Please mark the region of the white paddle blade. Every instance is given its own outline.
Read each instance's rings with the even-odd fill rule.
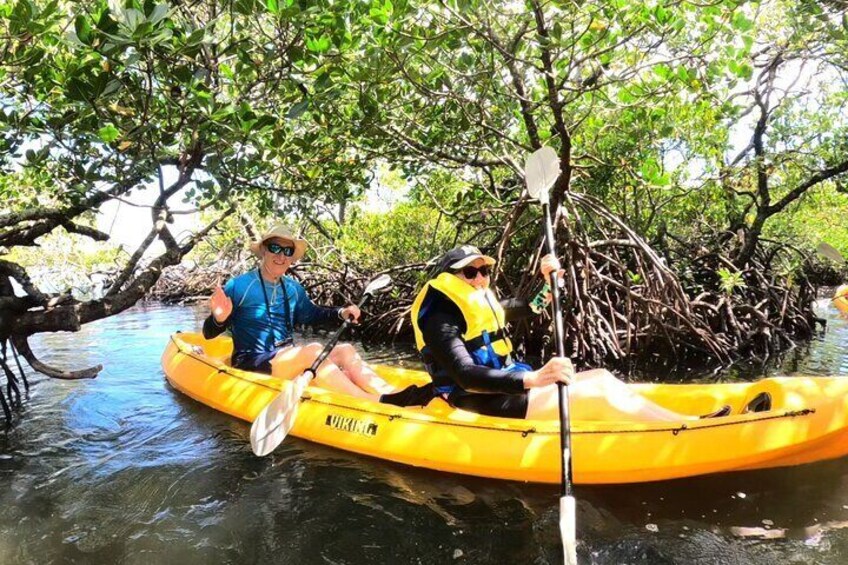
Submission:
[[[303,373],[290,382],[283,390],[257,417],[252,424],[250,436],[251,447],[255,455],[264,456],[270,453],[280,445],[294,425],[300,401],[305,389],[312,377],[310,373]]]
[[[550,147],[545,146],[539,149],[529,155],[525,163],[525,179],[529,195],[533,198],[537,199],[544,204],[548,202],[549,194],[550,189],[556,181],[560,173],[559,160],[555,151]]]
[[[560,498],[560,521],[559,525],[563,545],[564,559],[565,565],[577,565],[577,560],[576,547],[577,543],[576,538],[576,499],[572,496],[564,496]]]
[[[846,261],[845,259],[839,251],[825,242],[821,242],[817,247],[817,251],[823,256],[836,262],[845,263]]]
[[[373,294],[385,288],[390,285],[392,281],[391,277],[387,274],[383,274],[373,280],[368,284],[364,290],[363,294]]]

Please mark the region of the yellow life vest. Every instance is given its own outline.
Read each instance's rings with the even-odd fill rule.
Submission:
[[[483,337],[484,331],[490,336],[492,349],[499,356],[508,356],[512,351],[512,344],[504,333],[505,313],[494,293],[489,289],[476,289],[471,285],[450,273],[442,273],[434,279],[428,281],[418,294],[412,305],[411,314],[417,349],[421,352],[426,345],[419,324],[420,311],[425,297],[430,288],[440,291],[459,308],[464,318],[467,328],[461,337],[471,351],[485,346]]]

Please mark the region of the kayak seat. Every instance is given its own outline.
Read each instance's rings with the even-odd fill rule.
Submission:
[[[766,392],[761,392],[747,402],[741,413],[743,414],[761,412],[771,410],[772,406],[772,397],[770,393]]]
[[[222,352],[218,355],[212,354],[215,352],[214,347],[212,352],[207,352],[204,347],[198,344],[191,345],[191,352],[197,355],[202,356],[210,360],[215,361],[231,367],[231,354],[228,352]]]
[[[212,357],[211,358],[216,360],[229,367],[232,367],[231,359],[231,355],[222,355],[224,356]]]
[[[453,413],[456,409],[443,399],[439,397],[435,397],[426,406],[422,408],[423,411],[431,415],[438,417],[446,417]]]
[[[700,419],[714,418],[721,417],[725,417],[731,415],[732,409],[731,405],[724,405],[716,411],[706,414],[700,416]]]

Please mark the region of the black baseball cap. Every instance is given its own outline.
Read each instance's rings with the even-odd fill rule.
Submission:
[[[436,263],[438,273],[461,269],[477,259],[482,258],[488,266],[497,263],[495,259],[482,253],[477,247],[470,245],[463,245],[450,250],[442,255]]]

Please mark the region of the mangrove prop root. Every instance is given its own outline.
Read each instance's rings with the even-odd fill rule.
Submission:
[[[11,425],[12,419],[12,415],[11,411],[4,394],[3,393],[2,388],[0,388],[0,403],[2,406],[7,427]]]
[[[26,377],[26,374],[21,363],[14,344],[10,344],[10,348],[12,352],[13,357],[18,368],[19,373],[21,380],[24,384],[25,392],[28,396],[30,390],[30,386]],[[3,355],[5,360],[5,349],[4,347]]]
[[[4,397],[2,387],[0,387],[0,401],[2,404],[7,425],[11,425],[11,407],[18,409],[22,404],[22,397],[19,386],[19,381],[18,377],[9,365],[8,350],[11,349],[20,372],[20,382],[24,382],[25,392],[28,396],[29,390],[29,385],[19,361],[14,347],[5,339],[0,342],[0,366],[6,379],[6,391]]]
[[[31,367],[34,370],[52,378],[64,380],[74,380],[95,378],[102,369],[102,365],[97,365],[84,369],[73,371],[69,371],[56,368],[46,364],[39,360],[32,351],[28,343],[27,338],[20,336],[13,336],[11,339],[13,344]]]

